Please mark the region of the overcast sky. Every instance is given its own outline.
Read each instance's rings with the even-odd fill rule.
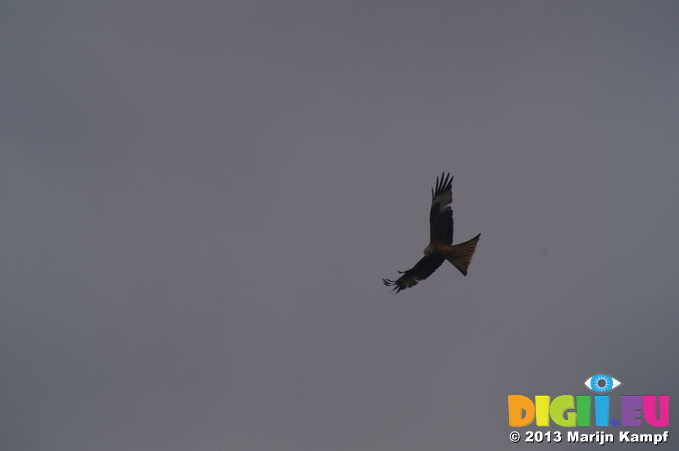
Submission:
[[[507,395],[587,395],[583,381],[603,371],[624,383],[613,395],[670,395],[679,403],[677,345],[679,338],[679,4],[671,1],[435,2],[4,2],[0,9],[0,446],[4,450],[116,450],[355,451],[571,449],[576,444],[510,444]],[[446,262],[427,280],[396,295],[381,283],[416,264],[428,242],[430,190],[443,170],[453,175],[454,243],[482,235],[467,278]]]

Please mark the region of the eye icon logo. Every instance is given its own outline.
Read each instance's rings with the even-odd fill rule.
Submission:
[[[587,379],[584,384],[589,390],[595,393],[604,393],[609,392],[619,387],[623,383],[608,375],[604,374],[597,374]]]

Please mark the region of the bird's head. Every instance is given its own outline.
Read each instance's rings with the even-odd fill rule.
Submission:
[[[433,249],[431,245],[428,245],[424,250],[423,252],[425,256],[426,256],[430,255],[433,251]]]

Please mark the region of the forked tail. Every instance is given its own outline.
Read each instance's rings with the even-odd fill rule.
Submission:
[[[470,264],[480,237],[480,234],[475,237],[465,242],[457,244],[452,246],[452,249],[447,259],[455,267],[465,276],[467,275],[467,270]]]

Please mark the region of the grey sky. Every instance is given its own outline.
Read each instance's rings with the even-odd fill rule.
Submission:
[[[616,394],[670,395],[676,398],[679,277],[679,5],[675,2],[202,2],[6,2],[0,7],[0,446],[4,450],[519,450],[532,447],[508,442],[507,395],[585,395],[583,381],[597,372],[608,373],[625,383]],[[453,173],[454,242],[482,236],[467,278],[447,263],[420,285],[396,295],[380,282],[417,263],[428,240],[429,190],[442,170]]]

